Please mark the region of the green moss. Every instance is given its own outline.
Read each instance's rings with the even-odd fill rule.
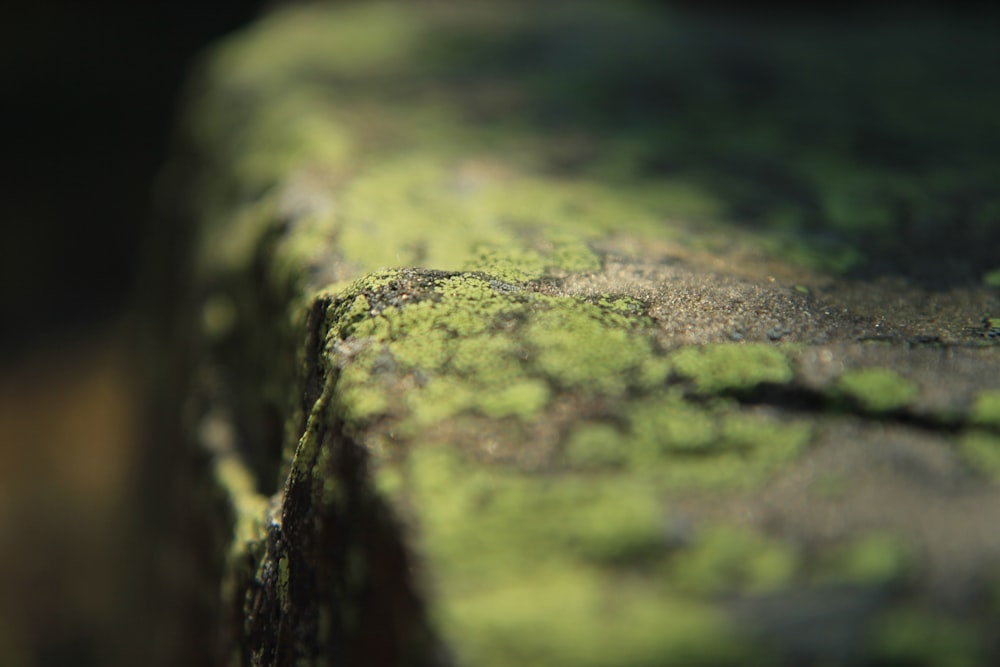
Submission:
[[[963,456],[973,467],[996,481],[1000,481],[1000,436],[994,433],[980,430],[971,430],[961,435],[959,441],[959,449]]]
[[[475,338],[462,337],[452,341],[450,365],[457,375],[462,377],[481,379],[490,384],[502,385],[516,382],[524,378],[519,366],[513,362],[522,353],[522,346],[511,337],[495,336],[484,336]]]
[[[726,415],[721,422],[721,437],[729,447],[742,453],[752,469],[757,469],[762,472],[770,470],[796,458],[810,441],[813,434],[813,426],[806,420],[785,420],[759,415],[737,413]]]
[[[607,295],[602,297],[598,300],[598,304],[603,308],[619,312],[626,315],[637,315],[643,313],[646,308],[645,304],[636,298],[629,296],[622,296],[614,297]]]
[[[574,248],[578,243],[627,230],[634,233],[656,234],[660,238],[671,235],[669,230],[664,230],[659,214],[662,207],[652,194],[624,185],[610,184],[584,178],[555,178],[532,170],[522,169],[488,187],[484,184],[476,193],[477,208],[491,212],[511,230],[524,237],[538,236],[539,232],[550,236],[552,242],[567,244],[568,258],[574,262],[580,261]]]
[[[541,571],[535,576],[520,578],[501,587],[493,587],[458,598],[443,600],[434,615],[461,664],[500,667],[540,663],[554,667],[597,667],[616,663],[650,667],[668,664],[699,666],[739,664],[748,666],[765,664],[760,654],[738,639],[725,622],[705,605],[655,594],[632,581],[604,582],[577,571]]]
[[[406,434],[412,434],[414,428],[439,422],[463,412],[477,411],[482,400],[489,400],[474,384],[450,377],[429,379],[423,386],[407,395],[405,405],[410,415],[406,424],[400,431]],[[531,415],[528,406],[524,406],[517,413]]]
[[[620,316],[610,314],[590,304],[579,302],[564,302],[561,306],[537,313],[528,324],[524,333],[525,339],[535,353],[534,364],[558,386],[588,390],[611,394],[620,394],[625,391],[629,379],[652,353],[651,340],[633,336],[628,329],[619,326],[628,322]]]
[[[723,242],[825,271],[844,272],[869,254],[897,244],[901,210],[909,211],[925,234],[962,214],[970,196],[975,238],[985,238],[997,204],[991,190],[993,149],[965,153],[997,125],[980,102],[946,108],[900,91],[919,91],[920,85],[887,86],[883,75],[864,67],[833,66],[801,44],[800,30],[770,34],[761,72],[780,84],[734,125],[726,95],[740,97],[729,78],[713,68],[712,41],[671,38],[706,27],[640,10],[592,6],[565,26],[555,13],[532,21],[509,9],[440,10],[376,2],[327,7],[284,7],[259,26],[227,40],[205,67],[208,93],[200,89],[194,119],[196,139],[219,162],[211,197],[246,205],[296,171],[316,174],[337,203],[337,240],[354,275],[392,265],[488,271],[511,283],[548,272],[591,271],[600,264],[590,247],[610,234],[633,236],[632,243],[669,239],[691,248]],[[866,114],[863,124],[889,156],[853,155],[855,118],[822,113],[837,104],[802,105],[802,100],[843,100],[860,92],[873,95],[881,114]],[[919,70],[958,99],[977,100],[989,86],[958,86],[944,73],[958,68],[981,78],[982,56],[960,66],[946,64],[960,49],[927,60]],[[621,93],[622,81],[672,80],[686,104],[662,106],[654,98],[641,103]],[[897,169],[885,165],[911,163],[891,153],[900,145],[924,146],[923,156],[954,149],[961,158]],[[922,28],[908,24],[876,38],[891,53],[913,52],[909,30]],[[546,54],[536,67],[520,68],[519,44],[537,42]],[[804,148],[796,128],[821,127],[820,140]],[[744,234],[724,221],[743,216],[758,226]],[[609,26],[629,43],[619,50],[605,40]],[[812,87],[815,71],[824,71],[822,91]],[[831,36],[813,31],[808,39],[824,44]],[[994,284],[994,270],[983,272],[984,285]],[[799,155],[779,164],[766,156]],[[911,113],[916,106],[926,107],[920,122]],[[658,59],[666,42],[674,57]],[[671,68],[678,61],[692,64],[681,72]]]
[[[600,260],[589,244],[614,233],[703,244],[706,233],[690,234],[668,220],[721,220],[726,209],[706,187],[678,178],[602,181],[600,165],[570,177],[554,177],[541,157],[560,139],[523,124],[470,122],[476,96],[438,81],[419,93],[410,90],[405,100],[387,99],[369,81],[425,81],[428,75],[455,67],[451,57],[432,56],[434,14],[374,3],[333,12],[304,8],[279,12],[269,20],[268,30],[248,31],[219,50],[206,75],[221,84],[201,100],[193,125],[198,138],[223,164],[212,198],[234,193],[239,205],[306,173],[315,181],[311,192],[337,202],[317,214],[327,244],[334,239],[345,269],[357,274],[397,266],[484,271],[512,283],[548,274],[599,270]],[[218,242],[244,237],[244,230],[235,231],[230,209],[226,211],[224,228]],[[524,81],[505,83],[520,95],[530,95]],[[225,201],[204,201],[205,211],[227,208]],[[248,89],[268,103],[247,103]],[[344,34],[345,26],[355,26],[365,38]],[[348,56],[344,45],[356,45],[358,56]],[[350,87],[351,95],[338,94],[338,86]],[[630,151],[617,150],[611,162]],[[741,243],[756,243],[749,235]]]
[[[248,543],[258,542],[265,536],[268,517],[269,499],[257,492],[256,484],[251,473],[242,462],[234,456],[219,455],[215,463],[215,476],[218,483],[223,490],[231,506],[234,516],[233,538],[231,543],[233,552],[241,552]]]
[[[320,434],[328,417],[328,412],[335,383],[334,376],[330,373],[321,394],[311,408],[306,420],[305,430],[294,446],[294,450],[285,452],[286,459],[290,465],[290,474],[293,479],[304,477],[310,473],[308,466],[315,463],[321,454],[329,456],[329,452],[320,452],[321,442]]]
[[[487,171],[476,179],[475,188],[462,187],[465,167],[461,161],[428,147],[424,153],[382,159],[377,170],[365,171],[343,188],[338,207],[337,244],[345,259],[364,271],[396,266],[417,266],[445,270],[473,270],[485,272],[507,282],[525,281],[551,273],[599,270],[601,261],[586,242],[615,229],[614,224],[623,221],[650,226],[652,214],[623,201],[606,189],[594,184],[569,185],[531,175],[502,178]]]
[[[680,490],[753,488],[798,456],[811,438],[811,426],[728,401],[724,396],[794,379],[787,346],[709,345],[662,354],[641,300],[613,295],[560,299],[542,294],[569,274],[601,270],[606,245],[646,262],[698,250],[735,257],[770,255],[824,271],[844,272],[865,257],[850,239],[898,244],[899,210],[919,221],[958,219],[935,202],[971,201],[931,169],[909,180],[887,167],[861,169],[855,160],[822,154],[833,146],[858,145],[854,123],[763,97],[750,105],[730,103],[741,94],[685,51],[648,59],[690,43],[682,17],[647,22],[640,12],[609,29],[603,14],[575,19],[571,30],[546,16],[503,16],[506,34],[469,30],[457,13],[374,2],[336,8],[288,8],[231,42],[215,56],[194,126],[195,149],[209,158],[200,205],[208,227],[204,266],[229,280],[263,279],[266,298],[291,305],[273,320],[298,336],[302,302],[315,293],[313,280],[334,282],[323,293],[330,298],[327,384],[299,442],[293,475],[318,474],[328,467],[319,432],[335,422],[370,449],[376,486],[412,524],[435,626],[462,664],[747,664],[753,660],[702,598],[719,593],[780,590],[804,567],[795,548],[750,531],[718,526],[701,529],[688,546],[666,545],[664,499]],[[886,662],[912,663],[961,652],[961,643],[934,621],[892,620],[879,637]],[[825,566],[838,578],[870,584],[899,577],[902,559],[892,541],[873,536],[835,551]],[[801,57],[789,71],[772,70],[783,57],[772,51],[750,65],[793,99],[837,99],[848,90],[825,70],[831,59]],[[917,387],[887,370],[845,372],[834,391],[873,413],[901,409],[916,396]],[[980,394],[968,418],[985,429],[962,435],[960,449],[973,465],[998,477],[997,392]],[[240,470],[219,472],[237,495],[237,542],[259,536],[266,505]],[[885,98],[880,91],[912,88],[878,84],[875,107],[892,122],[890,140],[860,143],[902,145],[924,133],[905,130],[917,105]],[[242,301],[227,312],[226,296],[205,307],[206,328],[220,336],[245,326]],[[647,107],[629,92],[641,81],[668,82],[685,104]],[[323,504],[339,504],[342,489],[330,480],[317,480]],[[487,444],[479,451],[451,432],[467,422]],[[354,584],[371,575],[353,550],[346,574]],[[735,210],[757,227],[743,233],[725,222]],[[801,152],[801,128],[818,128],[819,143]],[[666,382],[671,371],[699,394],[694,400]],[[909,164],[908,156],[874,155],[866,163]],[[765,156],[801,154],[787,170]],[[734,108],[750,132],[729,132]],[[288,588],[288,562],[278,562],[279,588]],[[524,45],[544,51],[523,69]],[[541,459],[525,464],[508,440]],[[573,132],[584,136],[582,149],[563,148]],[[265,391],[294,394],[288,382],[273,382]],[[646,70],[650,63],[686,63],[676,70]],[[976,199],[970,216],[992,220]],[[868,113],[864,133],[885,120]],[[341,621],[350,627],[358,609],[347,608]],[[457,442],[469,460],[443,444]]]
[[[678,394],[670,393],[663,396],[630,405],[628,411],[630,434],[634,439],[631,452],[633,459],[640,465],[646,460],[655,460],[674,452],[706,452],[723,447],[727,444],[720,436],[716,413],[686,402]]]
[[[433,531],[437,539],[426,538],[428,547],[440,560],[439,565],[474,584],[478,571],[496,571],[501,580],[516,573],[515,563],[565,563],[568,567],[574,562],[597,564],[627,561],[659,549],[663,508],[650,484],[625,478],[564,475],[545,478],[508,470],[487,470],[480,466],[466,465],[451,449],[430,447],[412,451],[409,470],[424,529]]]
[[[987,287],[1000,288],[1000,268],[995,270],[984,273],[982,277],[982,284]]]
[[[698,391],[706,393],[747,390],[764,383],[787,383],[793,378],[793,371],[789,360],[783,352],[771,346],[760,344],[737,345],[733,344],[717,344],[679,349],[668,357],[679,375],[693,382]]]
[[[342,80],[413,71],[411,52],[428,27],[420,12],[413,12],[409,7],[374,2],[340,9],[336,13],[320,7],[282,8],[269,14],[268,19],[238,33],[217,46],[210,67],[209,75],[246,94],[255,91],[260,95],[272,94],[264,106],[281,103],[279,92],[287,93],[289,89],[301,87],[300,76],[315,71],[316,67],[303,71],[304,63],[321,63],[325,76]],[[246,114],[247,108],[231,109],[228,116]],[[221,115],[214,119],[221,124],[223,119]],[[225,133],[216,129],[215,136]]]
[[[721,526],[704,531],[696,537],[692,545],[669,560],[666,571],[671,586],[687,593],[708,596],[738,591],[750,593],[771,591],[788,586],[799,567],[799,555],[788,545],[745,530]]]
[[[251,192],[259,192],[273,183],[280,183],[291,174],[318,164],[327,169],[348,164],[355,151],[352,139],[344,127],[331,123],[323,112],[329,93],[321,88],[300,87],[260,106],[260,110],[241,129],[240,141],[233,146],[232,177]]]
[[[550,395],[549,387],[544,381],[536,379],[525,379],[499,389],[492,394],[488,403],[482,404],[480,409],[487,417],[498,418],[513,416],[526,419],[538,413],[548,402]]]
[[[466,262],[463,268],[488,273],[504,281],[515,282],[530,280],[555,272],[572,272],[595,271],[600,269],[600,259],[584,242],[567,242],[554,243],[542,251],[526,248],[486,246],[477,247],[472,258]]]
[[[975,667],[982,664],[982,645],[974,629],[956,620],[945,618],[931,612],[915,610],[895,610],[886,615],[874,628],[874,649],[877,656],[890,664],[903,664],[924,667]]]
[[[550,265],[546,257],[537,251],[529,249],[512,250],[493,247],[479,247],[475,253],[474,257],[464,264],[464,269],[484,271],[506,282],[520,282],[538,278],[542,276]]]
[[[903,542],[896,538],[885,534],[874,534],[858,538],[846,544],[824,552],[822,561],[819,565],[821,580],[857,584],[882,584],[897,580],[905,573],[909,558]]]
[[[835,390],[856,403],[865,410],[878,413],[891,412],[905,407],[919,394],[918,386],[890,369],[876,368],[849,370],[839,377],[835,385]]]
[[[466,464],[448,448],[424,447],[410,452],[408,502],[418,513],[419,532],[434,588],[431,611],[444,638],[463,663],[491,665],[524,664],[525,659],[550,665],[655,664],[722,664],[740,657],[740,645],[732,628],[701,603],[671,594],[668,588],[631,570],[615,574],[619,565],[661,557],[664,508],[652,486],[632,478],[579,476],[571,474],[542,477]]]
[[[1000,428],[1000,390],[988,390],[980,393],[976,398],[969,415],[970,421],[974,424],[985,426],[991,426],[995,428]]]
[[[341,372],[340,385],[338,392],[338,399],[347,409],[355,420],[362,421],[387,412],[390,408],[390,400],[387,394],[387,389],[377,378],[371,375],[371,365],[349,365]]]
[[[447,186],[457,176],[446,160],[436,159],[432,153],[382,161],[378,169],[359,175],[343,192],[340,207],[342,224],[337,244],[347,259],[365,271],[396,266],[421,266],[445,270],[461,269],[470,259],[475,248],[513,246],[511,233],[501,228],[497,216],[476,209],[477,200],[462,195],[461,191]]]
[[[788,422],[758,415],[741,414],[729,405],[700,406],[686,401],[677,392],[665,392],[630,402],[623,411],[625,425],[621,428],[608,424],[585,422],[571,432],[565,443],[565,459],[568,464],[583,469],[595,469],[624,466],[633,475],[654,480],[665,488],[748,488],[763,483],[773,472],[798,456],[811,439],[812,427],[804,422]]]
[[[629,448],[625,435],[612,425],[603,423],[593,423],[583,422],[575,427],[565,443],[564,457],[567,463],[572,466],[584,469],[588,469],[620,465],[626,461]]]
[[[532,419],[547,405],[555,392],[570,390],[605,396],[623,395],[629,386],[645,386],[662,380],[666,370],[657,360],[652,340],[643,333],[649,321],[623,313],[617,302],[607,307],[572,298],[548,296],[516,290],[512,285],[472,274],[430,274],[425,286],[400,294],[403,278],[397,273],[386,282],[384,278],[360,280],[338,297],[330,313],[333,338],[350,340],[350,360],[340,371],[336,396],[348,419],[363,420],[392,411],[394,405],[405,411],[411,424],[402,426],[405,432],[466,412],[494,418],[514,417],[523,421]],[[393,400],[394,389],[408,383],[402,403]]]

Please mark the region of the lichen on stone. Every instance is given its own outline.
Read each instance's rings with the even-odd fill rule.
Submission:
[[[765,345],[734,345],[712,345],[699,348],[692,347],[679,350],[671,354],[669,358],[674,370],[683,377],[691,379],[698,390],[708,393],[747,390],[764,383],[786,383],[793,378],[793,370],[786,355],[777,348]]]
[[[523,16],[504,7],[415,7],[378,2],[340,7],[290,6],[223,44],[203,70],[204,94],[196,96],[188,134],[199,157],[191,208],[201,224],[194,265],[203,334],[237,411],[245,455],[266,460],[253,469],[218,467],[216,480],[238,513],[232,547],[246,576],[230,583],[245,595],[228,609],[240,629],[259,622],[263,639],[290,651],[286,630],[305,664],[322,663],[309,649],[363,646],[357,633],[394,622],[399,600],[417,601],[385,635],[410,650],[401,628],[426,627],[444,646],[414,643],[417,663],[445,656],[469,665],[774,664],[799,655],[794,647],[774,659],[753,631],[805,610],[837,632],[850,625],[824,593],[845,588],[879,613],[896,604],[933,607],[935,593],[910,566],[934,547],[924,533],[871,532],[913,510],[913,487],[939,515],[969,478],[989,509],[998,473],[996,359],[989,356],[996,300],[989,271],[978,288],[933,293],[895,282],[844,278],[899,241],[901,209],[926,222],[962,199],[945,160],[913,177],[839,153],[861,130],[788,104],[748,109],[739,120],[757,129],[740,139],[729,131],[730,113],[747,106],[702,83],[715,62],[660,56],[693,53],[682,16],[611,3]],[[964,636],[917,613],[888,619],[875,638],[876,660],[920,663],[962,653]],[[844,82],[815,76],[816,57],[787,60],[779,45],[741,66],[787,78],[793,100],[837,98]],[[803,662],[838,663],[837,652],[816,639]],[[268,502],[255,485],[280,493],[283,522],[267,523]],[[727,612],[742,604],[773,610],[749,622]],[[918,564],[946,583],[953,572],[929,560]],[[976,213],[968,229],[987,237],[989,215]],[[912,109],[877,87],[885,109]],[[684,104],[645,105],[680,91]],[[897,475],[873,489],[880,465]],[[723,131],[680,132],[686,122]],[[304,616],[284,622],[304,599]]]
[[[878,657],[891,663],[913,664],[927,667],[940,665],[944,667],[973,667],[983,664],[983,646],[974,629],[955,620],[930,611],[899,609],[885,614],[874,628],[874,652]]]
[[[488,274],[439,273],[420,289],[406,290],[389,304],[368,277],[338,296],[331,307],[332,349],[344,365],[337,389],[347,419],[366,419],[393,409],[389,396],[398,393],[391,386],[407,385],[395,408],[408,415],[400,427],[405,431],[417,423],[426,425],[464,411],[495,418],[510,416],[526,421],[538,414],[559,391],[576,391],[605,397],[621,395],[631,385],[653,382],[650,365],[657,355],[652,339],[642,333],[650,323],[623,315],[618,309],[570,297],[554,297],[530,291],[510,290]]]
[[[976,398],[970,412],[970,420],[975,424],[985,426],[991,426],[995,428],[1000,428],[1000,390],[988,390],[980,393]]]
[[[1000,436],[995,433],[983,430],[971,430],[961,435],[959,442],[959,448],[966,460],[976,469],[994,481],[1000,481]]]
[[[865,409],[876,413],[887,412],[903,408],[918,395],[919,389],[914,383],[902,377],[893,370],[881,368],[868,368],[848,371],[839,377],[836,384],[836,390]]]
[[[413,451],[406,464],[409,480],[407,503],[421,508],[421,543],[432,564],[433,613],[459,659],[466,664],[506,665],[521,660],[543,659],[548,664],[654,663],[681,660],[688,664],[717,664],[748,651],[736,628],[697,599],[672,594],[668,582],[629,574],[633,563],[655,563],[668,556],[662,528],[667,510],[652,485],[624,475],[610,478],[571,474],[540,477],[513,471],[489,471],[466,462],[451,449],[429,447]]]

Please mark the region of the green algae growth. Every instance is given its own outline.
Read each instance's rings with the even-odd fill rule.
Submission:
[[[977,667],[983,664],[983,644],[974,629],[958,621],[935,612],[913,609],[899,609],[886,613],[874,626],[874,654],[889,664],[903,664],[921,667]]]
[[[838,378],[834,389],[842,395],[857,403],[861,408],[874,413],[887,413],[904,408],[918,395],[919,389],[916,384],[902,377],[892,370],[880,368],[867,368],[847,371]]]
[[[994,481],[1000,481],[1000,435],[984,430],[974,429],[962,434],[959,439],[959,450],[970,465]]]
[[[790,362],[784,353],[774,347],[763,344],[719,344],[685,348],[672,353],[669,358],[674,370],[683,377],[691,380],[698,391],[706,393],[747,390],[764,383],[788,383],[793,377],[793,370]]]
[[[677,393],[670,392],[631,402],[624,411],[625,426],[582,421],[571,431],[564,445],[564,459],[568,465],[583,470],[619,469],[637,477],[654,479],[663,489],[726,489],[753,488],[765,482],[771,474],[798,457],[812,439],[812,427],[805,422],[781,420],[761,415],[743,414],[724,404],[706,407],[686,402]]]
[[[555,393],[570,390],[602,396],[621,396],[628,387],[662,381],[667,369],[659,367],[652,337],[643,334],[650,324],[622,314],[617,304],[604,305],[570,297],[556,297],[518,289],[485,274],[435,273],[418,289],[405,288],[405,299],[385,304],[386,285],[401,273],[388,272],[364,279],[336,297],[330,316],[334,345],[344,348],[349,338],[359,344],[350,350],[350,362],[342,368],[337,391],[347,417],[359,421],[392,411],[392,395],[398,395],[410,417],[402,429],[435,422],[460,413],[474,413],[493,418],[512,417],[527,421],[540,413]],[[401,381],[407,385],[406,394],[395,392]]]
[[[976,398],[969,415],[970,421],[974,424],[984,426],[991,426],[1000,430],[1000,390],[988,390],[980,393]]]
[[[957,186],[935,166],[912,177],[889,168],[860,169],[852,155],[828,155],[834,146],[861,144],[839,118],[778,113],[794,106],[752,109],[705,88],[704,63],[660,56],[664,47],[684,56],[683,24],[607,8],[582,15],[574,31],[527,19],[503,11],[504,40],[479,24],[467,32],[430,10],[375,2],[330,12],[310,7],[288,8],[224,46],[205,73],[213,83],[198,103],[192,133],[207,162],[197,205],[205,224],[200,271],[255,295],[224,294],[202,311],[218,341],[236,329],[252,339],[250,365],[274,352],[273,340],[300,333],[305,304],[326,307],[315,350],[304,356],[326,375],[321,395],[288,419],[292,481],[315,491],[317,513],[346,510],[347,489],[331,474],[333,439],[371,453],[371,481],[407,525],[435,628],[459,662],[486,666],[540,662],[551,665],[721,665],[765,663],[719,610],[716,595],[771,595],[811,579],[809,557],[796,543],[746,527],[709,524],[680,539],[669,533],[673,499],[688,492],[738,493],[758,489],[800,456],[813,439],[815,416],[737,403],[796,380],[788,346],[763,344],[713,344],[669,350],[640,297],[609,293],[554,297],[565,281],[606,270],[615,239],[644,262],[648,243],[665,247],[654,262],[706,251],[717,257],[764,254],[823,271],[845,272],[898,238],[900,209],[924,221],[948,217]],[[905,568],[905,554],[892,539],[874,536],[833,549],[816,576],[868,587],[896,581]],[[917,397],[917,385],[891,371],[873,368],[845,372],[824,392],[871,416],[890,418]],[[884,655],[902,662],[959,654],[949,633],[913,618],[891,623],[882,635]],[[978,396],[959,449],[973,467],[997,477],[996,391]],[[238,497],[237,543],[260,537],[266,505],[246,471],[220,470]],[[639,75],[682,91],[686,104],[647,109],[627,98]],[[286,369],[272,371],[268,383],[245,382],[282,408],[298,400]],[[730,125],[732,108],[757,129],[742,139],[724,131],[677,132],[688,122]],[[845,86],[773,86],[802,99],[836,99]],[[806,146],[787,128],[830,127],[830,143]],[[549,54],[526,72],[516,66],[523,38]],[[285,597],[298,570],[284,557],[276,564],[278,597]],[[357,545],[347,545],[346,579],[366,577]],[[804,156],[789,170],[766,156],[784,153]],[[836,82],[837,77],[817,77],[804,58],[803,81]],[[628,50],[600,47],[632,35]],[[883,99],[887,109],[924,108]],[[970,229],[978,234],[988,216],[978,214]],[[654,61],[673,69],[648,72]]]
[[[449,448],[427,447],[412,451],[405,465],[408,483],[405,503],[420,509],[419,537],[430,566],[432,613],[461,663],[506,666],[538,661],[548,665],[665,664],[722,665],[738,659],[743,664],[759,664],[759,656],[750,650],[733,625],[697,597],[672,592],[671,577],[643,576],[630,568],[636,563],[657,563],[668,557],[661,530],[667,510],[653,486],[628,477],[599,477],[574,475],[538,476],[471,465]]]

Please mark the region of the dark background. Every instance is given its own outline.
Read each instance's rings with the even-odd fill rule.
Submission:
[[[0,417],[0,665],[7,667],[122,664],[117,658],[130,640],[122,626],[120,569],[114,555],[127,552],[126,529],[141,442],[142,362],[136,351],[135,282],[145,256],[151,217],[151,191],[171,143],[172,125],[182,86],[197,53],[207,44],[251,20],[262,3],[234,0],[140,2],[117,1],[59,2],[40,0],[5,4],[0,21]]]
[[[3,120],[3,170],[0,176],[0,219],[3,231],[0,243],[0,360],[7,362],[49,340],[98,325],[123,311],[140,258],[137,252],[146,229],[150,191],[159,165],[164,162],[178,93],[193,57],[205,44],[251,19],[261,2],[226,0],[209,2],[22,2],[6,11],[0,26],[0,116]]]

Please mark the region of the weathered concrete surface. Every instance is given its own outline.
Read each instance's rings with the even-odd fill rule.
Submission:
[[[963,88],[932,67],[964,106],[931,102],[909,115],[911,74],[835,66],[821,55],[836,39],[815,27],[782,33],[748,32],[616,4],[547,7],[530,16],[500,7],[372,5],[283,9],[219,47],[200,73],[186,125],[187,154],[177,158],[194,231],[177,326],[194,344],[173,343],[191,372],[179,385],[185,420],[174,453],[173,539],[190,560],[184,593],[163,607],[175,646],[217,647],[200,660],[228,664],[689,665],[986,665],[1000,659],[994,629],[1000,609],[1000,370],[997,277],[998,193],[991,154],[998,118],[976,106],[975,67]],[[926,33],[930,26],[906,23],[857,33],[877,60]],[[991,48],[975,25],[958,25],[956,35],[985,54]],[[882,76],[907,85],[886,92]],[[858,112],[831,114],[834,101]]]

